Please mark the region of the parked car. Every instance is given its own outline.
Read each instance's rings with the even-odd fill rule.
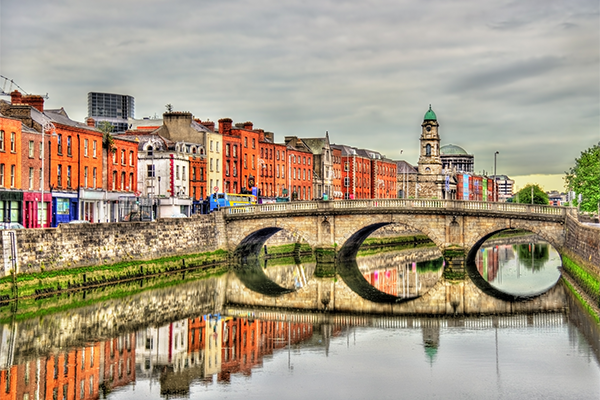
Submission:
[[[22,224],[15,222],[0,222],[0,229],[25,229],[25,228]]]
[[[132,211],[123,217],[122,221],[125,222],[148,221],[151,221],[151,217],[149,213],[145,211]]]
[[[182,213],[175,213],[170,216],[170,218],[187,218],[188,216]]]

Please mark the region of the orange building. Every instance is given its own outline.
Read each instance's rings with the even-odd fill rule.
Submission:
[[[218,381],[229,381],[232,373],[239,373],[249,376],[253,367],[261,365],[264,357],[273,354],[274,350],[298,343],[311,337],[313,332],[312,324],[291,323],[276,321],[253,320],[234,318],[223,322],[223,349],[221,371],[218,376]]]
[[[75,399],[94,400],[99,398],[100,372],[100,344],[97,343],[90,346],[68,352],[47,357],[44,363],[44,369],[46,373],[44,381],[45,393],[44,399],[50,400],[57,399]]]
[[[21,122],[10,118],[0,117],[0,189],[8,189],[6,190],[0,190],[0,222],[22,222],[22,217],[23,197],[21,172],[22,156],[22,137]]]
[[[104,362],[103,369],[103,381],[106,387],[111,390],[120,387],[125,386],[135,381],[136,377],[135,368],[135,333],[129,333],[113,339],[103,342],[100,346],[103,352],[103,358]]]

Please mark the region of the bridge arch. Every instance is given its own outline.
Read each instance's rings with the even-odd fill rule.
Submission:
[[[261,249],[270,237],[282,230],[289,232],[295,238],[297,243],[303,241],[309,244],[313,248],[317,246],[316,235],[310,231],[301,229],[304,224],[296,224],[293,220],[279,219],[264,219],[255,224],[255,221],[248,221],[252,223],[237,223],[228,225],[228,240],[230,248],[233,250],[234,256],[240,257],[258,255]]]
[[[467,255],[466,259],[467,263],[474,263],[477,252],[484,242],[494,235],[503,231],[514,229],[519,229],[531,232],[550,244],[555,248],[560,256],[564,238],[564,229],[562,226],[548,225],[537,223],[533,223],[530,221],[511,221],[509,226],[498,224],[485,230],[480,230],[477,232],[479,237],[465,244],[465,248]]]

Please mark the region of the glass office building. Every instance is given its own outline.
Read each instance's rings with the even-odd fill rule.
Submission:
[[[128,126],[128,118],[134,118],[134,99],[132,96],[108,93],[88,92],[88,117],[94,118],[96,126],[102,121],[107,121],[112,124],[115,132],[122,132],[127,130]]]

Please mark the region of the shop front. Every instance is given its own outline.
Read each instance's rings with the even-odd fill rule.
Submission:
[[[22,224],[27,228],[32,228],[49,227],[50,216],[49,211],[51,210],[52,198],[52,194],[48,192],[44,192],[44,202],[41,201],[42,192],[23,192],[23,220]]]
[[[98,189],[82,189],[79,190],[79,206],[78,219],[88,221],[92,223],[105,222],[104,211],[104,201],[107,193]]]
[[[15,222],[22,223],[22,214],[23,192],[15,190],[2,190],[0,193],[0,222]]]
[[[52,227],[56,227],[62,223],[67,223],[78,218],[78,198],[77,193],[63,192],[52,192]]]

